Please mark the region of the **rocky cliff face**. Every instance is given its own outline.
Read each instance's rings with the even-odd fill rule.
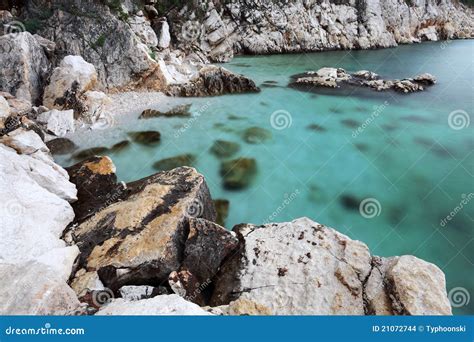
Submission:
[[[473,10],[453,0],[418,0],[414,1],[396,0],[340,0],[336,1],[320,0],[271,1],[251,0],[232,0],[223,5],[218,5],[219,1],[207,1],[197,8],[186,7],[171,11],[169,18],[172,23],[172,34],[183,48],[194,49],[198,46],[212,61],[229,61],[235,53],[265,54],[272,53],[315,51],[334,49],[363,49],[393,46],[427,40],[466,38],[473,36]]]

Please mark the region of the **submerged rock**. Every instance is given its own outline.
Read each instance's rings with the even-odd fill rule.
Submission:
[[[223,184],[226,189],[235,190],[242,189],[248,187],[251,183],[257,172],[257,164],[255,159],[247,158],[238,158],[238,159],[227,161],[221,163],[220,173],[223,179]]]
[[[158,144],[161,140],[161,136],[160,132],[156,131],[143,131],[141,132],[132,132],[128,133],[129,137],[133,139],[133,141],[139,144],[144,145],[150,145],[150,146]]]
[[[117,153],[121,152],[126,149],[126,148],[130,146],[130,141],[128,140],[123,140],[113,145],[112,146],[110,149],[111,152]]]
[[[435,266],[411,256],[396,257],[395,266],[380,273],[377,264],[377,257],[372,257],[366,245],[361,242],[352,240],[336,231],[305,218],[286,223],[265,225],[260,227],[242,224],[233,228],[241,240],[241,253],[228,260],[217,277],[211,305],[239,305],[238,314],[315,315],[351,314],[355,315],[374,314],[403,314],[398,308],[407,308],[405,314],[450,314],[451,310],[447,298],[444,278],[441,271]]]
[[[165,112],[157,110],[149,109],[143,111],[140,116],[139,119],[146,119],[158,117],[187,117],[191,116],[190,107],[191,109],[191,104],[186,104],[188,105],[182,105],[175,107],[170,110]]]
[[[174,169],[183,166],[193,166],[193,165],[196,161],[196,156],[193,154],[183,154],[185,155],[181,155],[174,157],[163,159],[154,163],[153,166],[154,169],[160,171],[166,171]]]
[[[76,149],[77,151],[78,147],[75,143],[70,140],[66,138],[57,138],[47,142],[46,145],[49,149],[52,154],[55,155],[63,155],[73,153]]]
[[[109,149],[105,147],[96,147],[88,149],[82,150],[76,153],[72,156],[74,159],[81,160],[89,158],[97,155],[101,155],[109,152]]]
[[[191,168],[179,168],[171,171],[158,173],[142,180],[127,184],[119,196],[112,196],[106,206],[96,212],[73,229],[71,233],[81,252],[80,259],[80,266],[88,271],[96,270],[104,286],[116,291],[124,285],[137,284],[157,285],[166,280],[170,272],[178,269],[180,265],[190,217],[201,217],[214,221],[215,213],[204,178]]]
[[[161,295],[150,299],[146,299],[135,301],[128,301],[121,298],[115,299],[105,306],[101,308],[96,315],[152,315],[212,315],[197,305],[189,302],[177,295]]]
[[[229,213],[230,202],[228,200],[224,199],[217,199],[213,201],[215,206],[217,215],[216,219],[216,223],[222,226],[225,226],[225,223]]]
[[[250,127],[245,130],[242,134],[243,138],[247,143],[254,144],[259,144],[269,140],[272,138],[272,134],[270,131],[263,128],[257,127]]]
[[[307,126],[307,129],[317,132],[325,132],[326,130],[327,129],[322,126],[318,124],[311,124]]]
[[[187,97],[208,96],[213,96],[227,94],[250,92],[258,92],[259,89],[252,80],[244,76],[235,74],[221,67],[209,65],[200,69],[197,75],[187,83],[179,85],[173,85],[169,87],[168,92],[171,95]]]
[[[238,143],[222,140],[216,140],[210,149],[210,152],[216,156],[220,158],[227,158],[232,156],[236,154],[240,149],[240,147]]]

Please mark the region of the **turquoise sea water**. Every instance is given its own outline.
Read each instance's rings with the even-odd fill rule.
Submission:
[[[473,237],[474,200],[474,134],[473,111],[474,41],[455,41],[405,46],[392,49],[365,51],[343,51],[287,55],[238,57],[224,67],[251,77],[262,89],[261,93],[193,99],[170,99],[169,103],[192,103],[193,118],[165,118],[137,120],[141,110],[132,107],[123,123],[110,130],[83,133],[73,139],[83,147],[109,146],[123,139],[129,131],[160,130],[163,142],[157,147],[144,147],[134,144],[119,153],[110,154],[116,165],[120,179],[126,181],[139,179],[155,172],[151,165],[157,160],[186,153],[194,153],[198,157],[195,167],[205,175],[213,197],[228,199],[231,204],[227,228],[241,222],[261,223],[269,221],[287,221],[303,216],[336,228],[343,233],[367,243],[373,254],[384,256],[412,254],[438,265],[446,273],[448,289],[457,294],[454,299],[460,306],[454,310],[458,314],[474,314],[474,298],[467,303],[466,293],[474,296],[474,242]],[[436,75],[439,83],[424,92],[410,95],[369,93],[349,96],[324,95],[298,91],[287,87],[291,75],[310,70],[316,70],[324,66],[341,67],[349,71],[364,69],[376,72],[385,78],[403,78],[426,72]],[[228,191],[223,189],[219,172],[220,161],[208,151],[216,139],[232,141],[241,144],[241,150],[236,156],[256,158],[258,166],[258,174],[249,188],[241,191]],[[254,126],[269,129],[273,138],[261,144],[248,144],[242,140],[242,130]],[[360,213],[359,204],[366,199],[376,211]],[[66,156],[58,159],[64,166],[74,162]],[[150,107],[161,108],[159,102]],[[443,221],[449,215],[451,220]]]

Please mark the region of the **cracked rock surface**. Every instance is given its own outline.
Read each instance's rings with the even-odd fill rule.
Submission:
[[[353,240],[331,228],[321,225],[306,218],[301,218],[288,223],[270,224],[264,226],[240,225],[234,228],[241,241],[241,253],[224,265],[216,281],[211,305],[216,306],[229,304],[228,312],[248,314],[299,315],[305,314],[320,315],[409,314],[450,314],[451,310],[446,293],[444,275],[436,266],[411,256],[406,256],[384,259],[371,256],[368,247],[360,241]]]
[[[203,177],[192,168],[183,167],[167,172],[159,173],[147,178],[126,185],[125,189],[116,194],[110,193],[108,206],[102,208],[81,223],[70,232],[73,240],[78,246],[81,252],[79,266],[89,272],[96,271],[103,284],[115,292],[123,285],[159,285],[166,280],[170,272],[178,269],[181,263],[185,243],[188,234],[190,217],[197,216],[211,220],[215,220],[215,212],[208,189]]]

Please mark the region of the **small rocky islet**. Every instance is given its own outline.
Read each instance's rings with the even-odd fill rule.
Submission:
[[[363,49],[395,46],[427,40],[472,38],[472,10],[459,2],[448,1],[427,7],[414,3],[399,2],[387,5],[385,11],[374,13],[367,2],[345,5],[338,2],[251,2],[235,7],[235,0],[221,5],[229,10],[220,11],[212,1],[201,18],[204,38],[195,40],[180,36],[187,21],[196,19],[195,6],[168,8],[166,19],[158,10],[157,1],[126,1],[115,7],[108,2],[39,0],[26,4],[21,1],[0,1],[0,194],[8,209],[0,224],[0,315],[116,315],[120,314],[255,315],[451,315],[444,274],[437,266],[412,256],[379,257],[372,255],[366,245],[307,218],[262,225],[240,224],[228,231],[223,226],[230,204],[224,199],[212,201],[205,179],[196,169],[178,164],[192,164],[190,154],[157,161],[160,172],[130,183],[118,182],[112,159],[103,155],[124,150],[134,143],[144,148],[158,146],[162,138],[159,131],[130,131],[128,138],[109,147],[82,149],[67,138],[81,128],[102,129],[114,126],[114,115],[106,110],[112,101],[110,93],[125,91],[157,91],[173,96],[191,97],[260,92],[254,81],[210,62],[228,62],[238,53],[260,54],[341,49]],[[436,82],[428,73],[401,80],[385,80],[369,71],[350,72],[335,68],[325,68],[295,76],[290,86],[300,90],[328,88],[337,92],[354,86],[379,91],[396,91],[404,94],[425,90]],[[210,152],[220,159],[224,187],[231,190],[247,188],[258,173],[257,160],[238,156],[238,144],[220,141]],[[272,132],[255,126],[236,132],[232,127],[215,127],[239,134],[247,144],[262,144],[272,139]],[[163,112],[149,107],[137,109],[142,120],[165,117],[190,117],[189,105]],[[284,26],[274,24],[272,17],[283,10],[294,31],[294,40],[284,39],[289,35]],[[51,155],[72,154],[78,163],[63,170]],[[349,210],[357,209],[360,201],[348,194],[340,203]],[[13,22],[25,22],[32,32],[19,32],[12,30]],[[248,18],[256,17],[255,30],[248,30]],[[274,81],[263,81],[264,88],[278,86]],[[323,132],[315,123],[307,129]],[[313,13],[319,13],[319,21],[312,20]]]

